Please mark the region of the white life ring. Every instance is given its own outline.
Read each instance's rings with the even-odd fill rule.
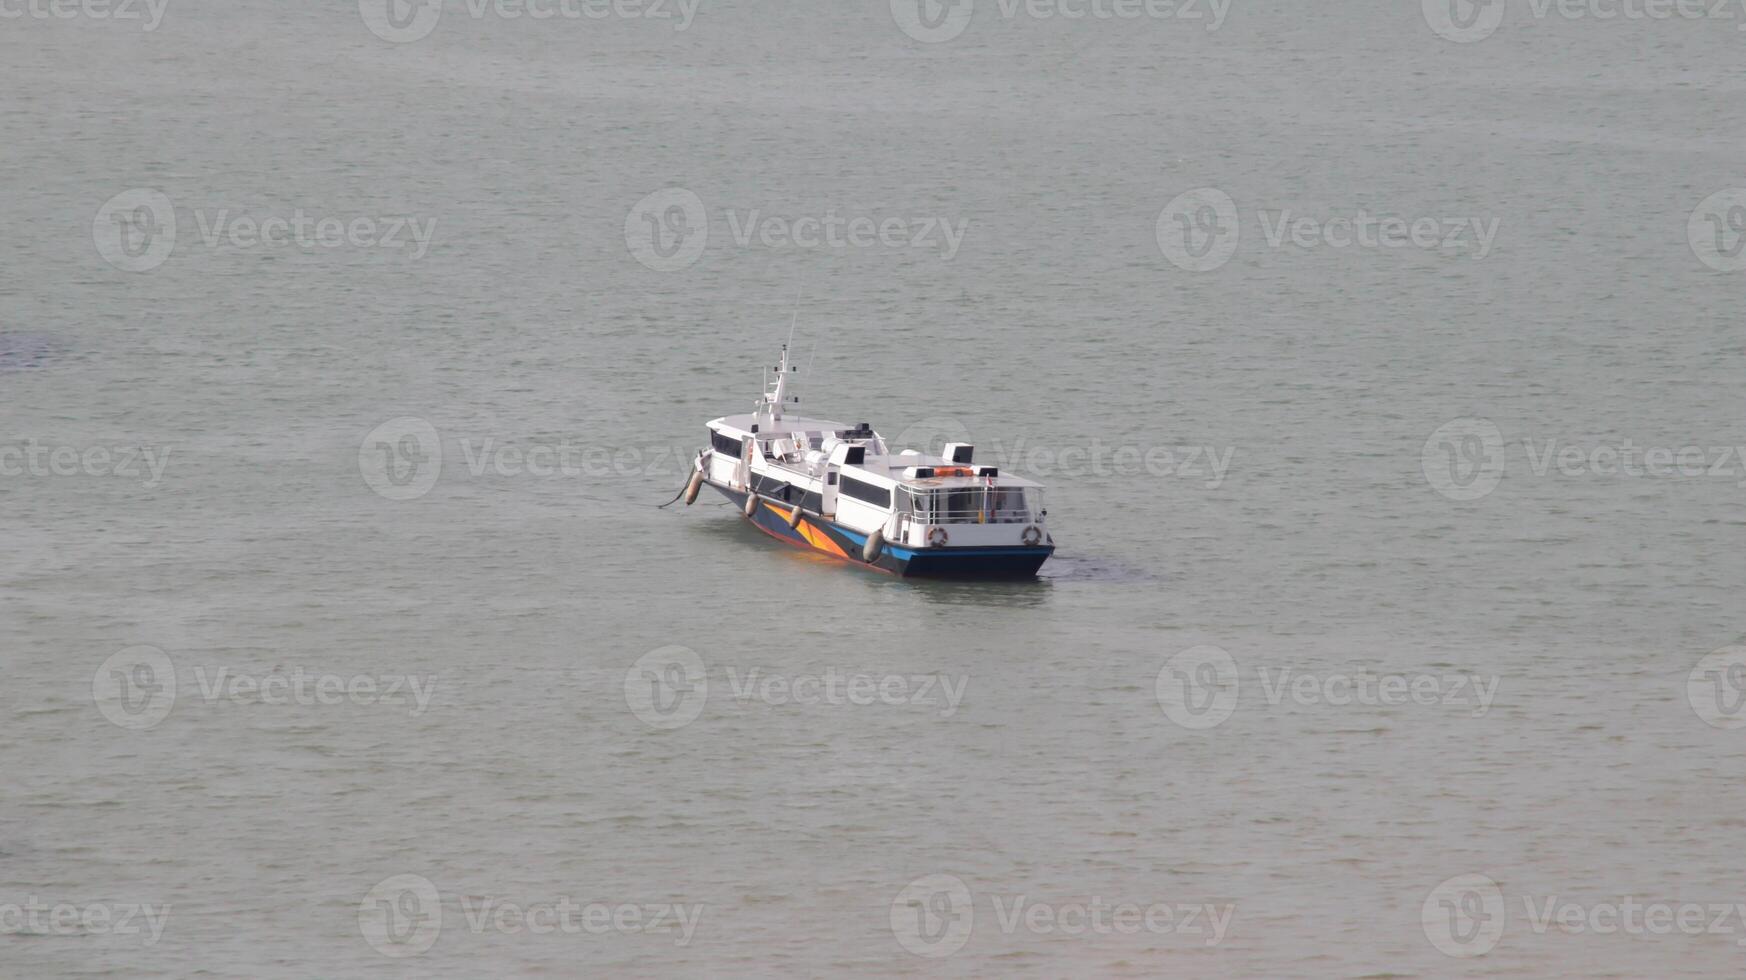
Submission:
[[[1042,541],[1043,535],[1042,530],[1035,525],[1031,525],[1026,527],[1022,534],[1022,541],[1027,546],[1036,546]]]
[[[941,547],[947,544],[949,540],[949,535],[945,528],[939,527],[935,527],[928,532],[927,539],[928,544],[933,547]]]

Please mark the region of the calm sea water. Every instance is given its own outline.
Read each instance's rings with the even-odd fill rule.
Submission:
[[[1591,8],[1292,4],[843,6],[714,2],[686,7],[419,7],[138,0],[127,17],[0,6],[0,408],[0,709],[0,973],[8,976],[771,975],[1157,976],[1738,975],[1746,937],[1740,592],[1746,581],[1741,258],[1746,15],[1599,18]],[[746,410],[793,321],[805,409],[918,445],[964,436],[1007,470],[1044,481],[1058,554],[1035,584],[923,584],[848,570],[770,542],[715,499],[663,510],[709,417]]]

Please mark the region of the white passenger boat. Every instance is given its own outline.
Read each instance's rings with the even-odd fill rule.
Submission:
[[[909,450],[893,453],[867,422],[853,425],[786,414],[784,408],[799,401],[789,390],[794,373],[785,344],[774,378],[750,414],[724,416],[708,422],[709,446],[698,453],[684,497],[690,505],[706,483],[727,496],[756,527],[788,543],[898,575],[949,578],[1032,578],[1055,549],[1046,527],[1041,485],[975,463],[973,445],[948,442],[939,457]]]

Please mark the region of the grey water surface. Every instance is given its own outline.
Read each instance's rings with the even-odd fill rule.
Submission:
[[[1746,619],[1746,351],[1740,304],[1746,293],[1746,7],[1604,18],[1611,5],[1242,2],[486,3],[14,2],[0,14],[0,976],[1738,976],[1746,953]],[[918,583],[867,573],[772,542],[712,495],[664,509],[712,417],[747,410],[793,323],[803,409],[919,447],[961,437],[1006,471],[1044,482],[1057,554],[1035,583]]]

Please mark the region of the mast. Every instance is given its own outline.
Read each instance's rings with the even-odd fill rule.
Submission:
[[[777,374],[775,383],[765,393],[762,401],[759,405],[757,415],[761,417],[761,421],[771,424],[781,421],[783,416],[783,406],[792,397],[787,394],[789,376],[795,369],[789,365],[789,345],[783,344],[780,362],[775,369]]]

